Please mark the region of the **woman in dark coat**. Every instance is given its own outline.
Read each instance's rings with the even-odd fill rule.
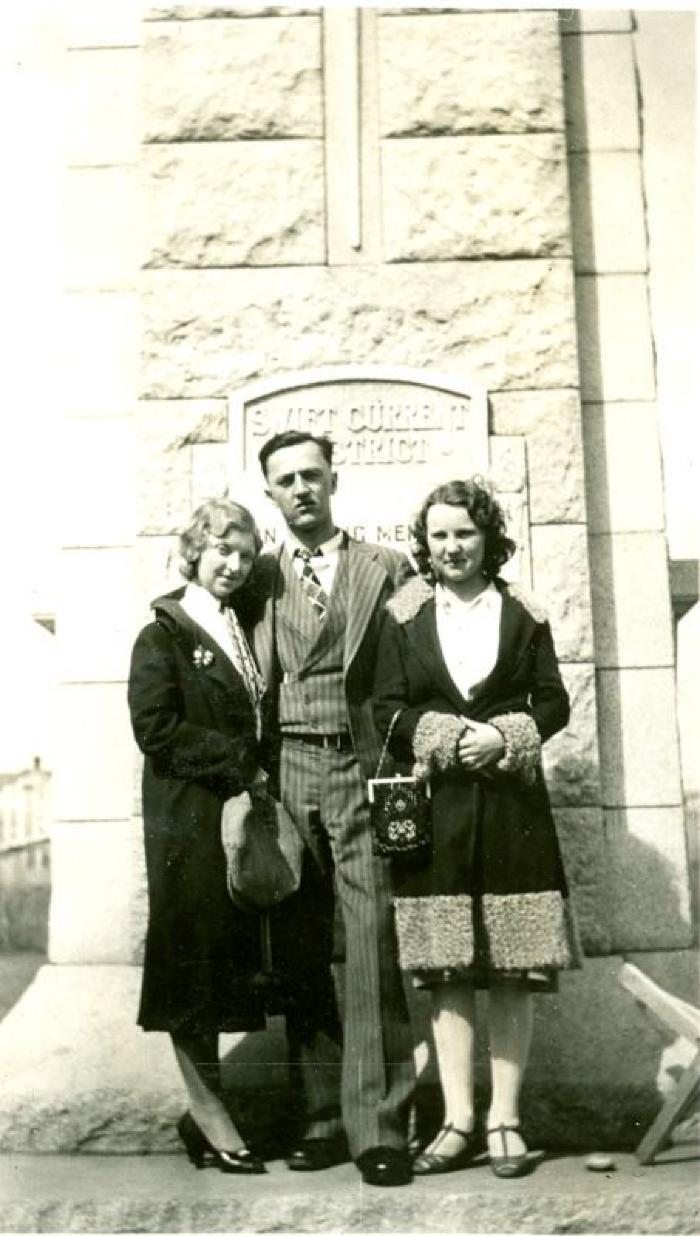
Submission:
[[[569,699],[560,677],[549,624],[540,609],[497,575],[516,547],[507,537],[501,508],[478,478],[441,485],[425,500],[413,529],[419,573],[389,601],[379,646],[375,685],[375,719],[384,736],[391,730],[390,750],[432,788],[433,858],[421,867],[394,867],[395,911],[402,968],[432,990],[434,1038],[445,1107],[444,1126],[414,1162],[414,1174],[442,1172],[466,1165],[481,1149],[473,1108],[474,987],[488,986],[492,1097],[487,1121],[488,1147],[492,1170],[500,1177],[522,1175],[531,1166],[519,1127],[518,1097],[531,1042],[532,989],[553,989],[556,971],[581,964],[568,905],[567,885],[540,761],[541,744],[567,724]]]
[[[278,974],[278,1007],[271,1009],[262,981],[260,916],[239,911],[228,895],[226,859],[220,836],[224,802],[245,790],[264,795],[273,744],[263,732],[264,686],[253,660],[243,625],[255,606],[246,584],[261,542],[249,511],[235,503],[215,499],[198,508],[179,542],[187,586],[153,602],[154,620],[141,631],[133,648],[128,694],[134,736],[144,755],[143,808],[149,909],[139,1023],[147,1031],[169,1031],[191,1107],[177,1127],[192,1162],[231,1172],[263,1172],[264,1164],[242,1141],[223,1102],[219,1074],[218,1033],[264,1028],[266,1011],[287,1011],[287,1027],[304,1038],[304,1008],[314,1007],[317,1018],[336,1038],[340,1035],[330,968],[331,940],[320,915],[310,920],[301,894],[294,895],[271,912],[272,952]]]

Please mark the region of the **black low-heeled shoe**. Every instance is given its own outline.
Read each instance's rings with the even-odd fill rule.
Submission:
[[[496,1155],[489,1153],[490,1166],[493,1173],[500,1179],[511,1179],[521,1177],[533,1171],[533,1162],[527,1151],[512,1155],[508,1155],[506,1133],[510,1131],[522,1136],[520,1124],[509,1124],[487,1129],[487,1135],[498,1134],[500,1139],[502,1154]]]
[[[483,1139],[476,1130],[467,1131],[458,1129],[452,1124],[442,1126],[432,1145],[438,1146],[449,1133],[455,1133],[462,1139],[464,1144],[460,1150],[449,1156],[436,1150],[429,1151],[425,1149],[417,1155],[413,1163],[413,1175],[426,1175],[444,1173],[458,1170],[469,1165],[480,1153],[483,1148]]]
[[[267,1170],[263,1161],[245,1146],[235,1151],[220,1150],[211,1143],[189,1112],[182,1116],[177,1125],[178,1134],[184,1146],[189,1159],[198,1170],[208,1167],[215,1167],[222,1172],[232,1174],[263,1174]]]

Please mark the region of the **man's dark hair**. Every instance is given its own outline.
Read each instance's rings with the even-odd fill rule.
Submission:
[[[318,436],[311,433],[295,430],[288,430],[274,435],[263,444],[258,457],[263,473],[267,479],[267,463],[271,455],[284,448],[295,446],[308,442],[313,443],[319,447],[327,464],[332,468],[333,444],[331,440],[324,436]]]

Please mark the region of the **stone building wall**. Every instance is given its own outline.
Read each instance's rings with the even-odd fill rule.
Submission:
[[[548,759],[560,827],[575,875],[581,924],[591,952],[608,952],[610,939],[602,830],[571,237],[559,29],[555,13],[374,11],[359,18],[365,71],[364,111],[373,109],[370,133],[364,125],[363,176],[374,196],[363,204],[363,244],[352,253],[342,252],[342,215],[330,196],[334,176],[352,175],[333,139],[334,49],[334,18],[309,10],[225,10],[209,18],[204,9],[158,9],[144,26],[143,63],[145,90],[143,165],[146,199],[146,268],[143,275],[144,345],[138,452],[143,479],[162,473],[163,484],[138,484],[138,533],[146,539],[147,565],[156,562],[155,539],[174,534],[196,499],[226,485],[229,464],[225,396],[242,383],[289,369],[347,362],[422,366],[474,377],[491,393],[492,460],[495,480],[528,487],[533,585],[551,604],[554,629],[574,703],[572,726],[549,746]],[[524,443],[527,467],[514,462]]]
[[[560,996],[540,1004],[528,1108],[555,1136],[620,1144],[652,1107],[658,1040],[616,982],[622,949],[680,995],[693,999],[694,971],[673,697],[673,651],[646,276],[648,261],[631,13],[563,13],[541,10],[332,9],[134,4],[109,13],[78,6],[66,55],[70,100],[67,203],[69,409],[67,423],[62,585],[57,627],[63,675],[50,952],[71,976],[73,1006],[94,1000],[96,981],[75,987],[80,967],[111,964],[110,1007],[130,1026],[145,910],[136,764],[124,701],[129,650],[150,598],[169,582],[175,534],[198,499],[226,487],[229,468],[227,394],[245,382],[304,367],[355,362],[433,368],[478,379],[490,392],[491,459],[496,482],[527,494],[532,584],[547,602],[573,707],[572,724],[547,746],[547,770],[589,961],[582,975],[564,976]],[[120,1149],[129,1144],[132,1098],[122,1097]],[[131,1096],[138,1043],[123,1032]],[[362,105],[359,128],[344,102],[355,90]],[[141,1131],[139,1144],[158,1146],[163,1135]],[[634,484],[630,484],[629,437],[635,441]]]

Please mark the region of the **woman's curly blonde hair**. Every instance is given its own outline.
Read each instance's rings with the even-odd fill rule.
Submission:
[[[251,535],[254,540],[256,554],[260,552],[262,540],[254,519],[249,510],[242,505],[225,498],[214,498],[206,501],[195,510],[188,525],[180,535],[179,547],[180,553],[179,572],[189,581],[195,577],[199,560],[211,537],[226,537],[232,530]]]

